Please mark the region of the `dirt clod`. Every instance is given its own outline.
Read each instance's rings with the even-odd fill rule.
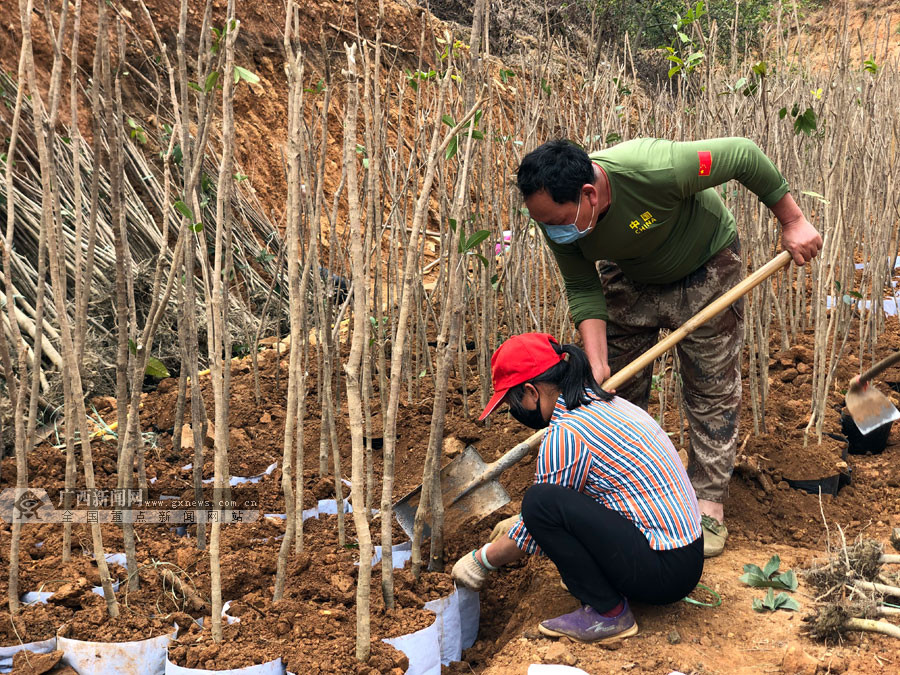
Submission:
[[[567,646],[561,643],[557,642],[548,647],[547,651],[543,659],[545,663],[565,665],[573,666],[577,663],[577,659],[572,653]]]
[[[41,675],[49,671],[57,666],[63,656],[63,652],[58,650],[42,654],[36,654],[27,650],[23,650],[16,653],[13,658],[13,672],[23,675]]]
[[[804,651],[800,645],[796,644],[790,644],[786,651],[782,663],[782,672],[786,675],[815,675],[819,664],[816,658],[812,657]]]

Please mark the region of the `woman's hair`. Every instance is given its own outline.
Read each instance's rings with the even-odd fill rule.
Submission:
[[[584,352],[574,344],[560,345],[551,341],[551,346],[561,357],[561,361],[543,373],[523,383],[511,388],[506,395],[506,401],[514,412],[523,412],[521,403],[524,392],[524,384],[529,383],[533,385],[540,382],[550,383],[560,389],[567,409],[572,410],[583,404],[589,403],[593,398],[609,402],[615,395],[602,389],[595,379],[589,362]]]

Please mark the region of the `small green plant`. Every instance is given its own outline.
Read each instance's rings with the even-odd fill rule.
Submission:
[[[437,76],[437,72],[434,70],[425,71],[417,70],[413,72],[406,68],[405,72],[407,76],[407,83],[414,91],[418,91],[418,83],[421,81],[431,81],[435,80]]]
[[[259,76],[252,72],[240,66],[235,65],[234,68],[233,80],[236,85],[241,79],[251,84],[258,84],[260,80]]]
[[[201,210],[207,207],[214,193],[215,184],[214,183],[212,177],[205,173],[201,174],[200,188],[201,192],[200,205]]]
[[[242,358],[251,354],[253,350],[251,344],[244,342],[236,342],[232,344],[232,356]],[[257,345],[257,352],[263,351],[263,345]]]
[[[162,132],[160,136],[160,144],[163,148],[159,154],[160,159],[166,160],[166,150],[173,131],[172,127],[168,124],[164,122]],[[181,166],[183,162],[183,154],[180,144],[174,144],[170,156],[177,166]]]
[[[264,264],[274,259],[276,256],[272,253],[263,248],[257,254],[254,259],[261,264]]]
[[[373,334],[368,343],[370,347],[378,340],[385,340],[387,331],[388,317],[382,317],[380,331],[376,317],[370,315],[369,320]]]
[[[152,356],[149,356],[145,370],[145,375],[153,377],[158,379],[162,379],[170,377],[170,373],[164,364],[158,359]],[[128,344],[129,350],[132,355],[137,355],[137,345],[132,339],[128,339]]]
[[[127,121],[131,128],[130,135],[131,138],[136,140],[143,145],[147,143],[147,137],[144,130],[133,118],[129,117]]]
[[[865,60],[863,65],[863,69],[873,75],[877,75],[879,67],[871,56]]]
[[[803,113],[800,113],[800,104],[794,103],[789,113],[793,119],[793,126],[795,134],[803,133],[808,136],[812,135],[814,132],[818,132],[818,125],[816,113],[811,107],[807,107]],[[788,114],[788,109],[784,107],[779,110],[779,119],[784,119]]]
[[[504,84],[508,83],[509,79],[516,77],[515,71],[508,69],[500,69],[499,74],[501,79]]]
[[[454,57],[458,57],[462,50],[468,50],[470,46],[460,40],[453,40],[451,43],[444,39],[440,38],[436,38],[436,43],[444,45],[443,51],[439,55],[440,60],[446,60],[451,53]]]
[[[310,87],[302,89],[306,93],[319,94],[325,91],[326,87],[323,79],[319,79],[316,84]]]
[[[837,292],[841,296],[842,302],[847,305],[852,306],[858,303],[856,302],[865,298],[860,292],[851,289],[844,293],[842,293],[842,286],[839,281],[834,280],[834,284]]]
[[[360,144],[356,144],[356,153],[362,157],[362,163],[364,168],[368,170],[369,164],[366,147]]]
[[[445,159],[448,160],[455,156],[458,150],[458,140],[459,134],[468,135],[468,128],[475,126],[471,133],[473,140],[483,140],[485,137],[483,133],[477,129],[477,127],[483,114],[483,110],[477,110],[473,119],[468,122],[461,127],[457,136],[454,136],[449,143],[445,152]],[[448,114],[442,115],[442,122],[452,128],[456,126],[454,118]],[[362,146],[357,146],[358,153]]]
[[[684,16],[676,14],[675,22],[671,25],[676,35],[665,49],[668,53],[667,59],[674,64],[668,71],[668,77],[671,78],[676,75],[686,78],[705,58],[704,52],[697,46],[692,38],[684,31],[707,14],[703,0],[698,0],[697,4],[687,10]]]
[[[616,85],[618,94],[621,96],[628,96],[632,94],[632,90],[625,84],[622,83],[619,78],[612,78],[613,83]]]
[[[781,560],[778,555],[773,555],[762,569],[754,564],[747,564],[743,565],[744,573],[738,580],[752,587],[767,587],[792,591],[796,590],[798,583],[795,573],[791,570],[778,574]]]
[[[450,218],[449,223],[450,230],[456,233],[457,227],[460,227],[458,249],[458,253],[466,255],[472,255],[479,259],[486,269],[489,264],[487,258],[473,249],[490,236],[490,231],[485,229],[479,230],[467,237],[465,233],[463,224],[458,223],[456,219]],[[469,217],[468,222],[473,223],[475,219]]]
[[[749,77],[741,77],[732,85],[726,85],[726,91],[720,92],[720,96],[739,92],[745,97],[753,96],[758,91],[760,82],[754,74]]]
[[[201,232],[203,230],[203,226],[202,222],[193,222],[194,218],[192,210],[186,205],[184,201],[178,200],[173,204],[173,208],[190,221],[189,228],[192,232],[197,233]]]
[[[776,596],[772,588],[768,588],[766,595],[763,599],[755,598],[752,601],[752,609],[757,612],[774,611],[781,609],[792,611],[798,611],[800,607],[796,600],[795,600],[782,591]]]

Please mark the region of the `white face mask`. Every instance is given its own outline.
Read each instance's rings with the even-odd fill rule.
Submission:
[[[579,230],[577,226],[577,222],[580,211],[581,200],[580,199],[576,213],[575,222],[563,225],[548,225],[544,224],[544,230],[549,238],[556,243],[561,244],[566,244],[571,243],[589,234],[593,230],[596,223],[594,216],[595,207],[592,207],[590,224],[588,228],[583,231]]]

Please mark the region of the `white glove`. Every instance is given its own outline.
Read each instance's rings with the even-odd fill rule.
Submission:
[[[492,544],[496,540],[506,535],[511,528],[516,524],[521,517],[521,514],[516,514],[501,521],[495,525],[491,532],[489,540]]]
[[[470,589],[477,591],[481,589],[490,571],[475,558],[476,549],[460,558],[454,565],[451,572],[451,576],[457,583]]]

